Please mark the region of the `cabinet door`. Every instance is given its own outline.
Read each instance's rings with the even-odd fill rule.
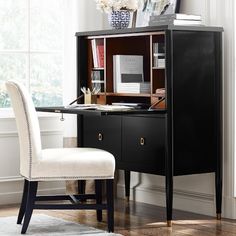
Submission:
[[[84,146],[86,147],[90,147],[99,148],[110,152],[115,156],[116,160],[120,160],[121,158],[121,119],[120,117],[112,116],[106,116],[102,117],[98,116],[85,116],[84,118],[83,129],[83,134]]]
[[[131,164],[128,165],[130,170],[146,172],[147,173],[157,173],[161,174],[164,169],[165,161],[165,121],[164,117],[151,118],[147,117],[123,117],[122,142],[122,161]]]

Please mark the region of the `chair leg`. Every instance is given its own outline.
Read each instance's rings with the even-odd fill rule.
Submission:
[[[28,184],[28,180],[25,179],[24,182],[23,192],[21,204],[18,215],[17,224],[21,224],[23,218],[25,213],[26,204],[27,202],[28,186],[29,182]]]
[[[108,232],[114,232],[114,205],[113,188],[113,181],[114,183],[113,179],[107,179],[106,182],[107,199],[107,214],[108,228]]]
[[[101,204],[102,202],[102,180],[95,180],[95,186],[96,202],[97,204]],[[100,223],[102,220],[102,210],[97,210],[97,219]]]
[[[21,234],[25,234],[27,230],[32,214],[34,206],[36,195],[37,191],[38,183],[37,181],[29,181],[28,184],[28,191],[26,207],[24,220],[21,232]]]
[[[85,194],[86,184],[86,180],[78,180],[78,193],[81,194]]]

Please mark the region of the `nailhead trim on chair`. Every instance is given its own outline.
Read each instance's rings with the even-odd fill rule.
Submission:
[[[74,179],[78,180],[82,180],[95,179],[114,179],[114,176],[87,176],[79,177],[75,176],[69,177],[64,176],[54,177],[35,177],[27,178],[24,176],[22,176],[26,179],[30,181],[33,180],[31,181],[35,181],[39,180],[37,181],[48,179],[49,179],[66,180],[64,179],[69,180],[76,180]]]
[[[29,122],[27,114],[27,112],[25,104],[23,97],[23,95],[21,91],[19,89],[17,85],[18,84],[16,84],[12,82],[17,89],[21,97],[21,100],[23,104],[23,108],[26,119],[26,121],[28,130],[27,134],[28,133],[29,150],[29,159],[30,157],[29,162],[29,179],[31,179],[32,162],[32,149],[31,136]]]
[[[18,89],[18,86],[14,83],[15,86],[20,94],[23,105],[24,114],[25,114],[28,131],[27,133],[28,133],[29,151],[29,158],[30,156],[29,165],[29,178],[28,178],[24,176],[24,178],[25,178],[30,181],[32,180],[36,181],[37,180],[55,179],[60,180],[73,180],[77,179],[78,180],[95,179],[112,179],[115,177],[113,176],[85,176],[81,177],[76,176],[68,177],[64,176],[54,177],[31,177],[32,163],[32,146],[30,128],[25,103],[24,101],[22,92]]]

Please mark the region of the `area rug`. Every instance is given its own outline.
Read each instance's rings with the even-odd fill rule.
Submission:
[[[26,235],[43,236],[68,236],[66,235],[73,236],[81,235],[88,236],[121,236],[120,234],[110,233],[91,227],[84,225],[71,222],[42,214],[36,214],[32,216]],[[0,217],[0,236],[13,236],[20,235],[22,225],[16,225],[17,216],[12,216],[10,217]]]

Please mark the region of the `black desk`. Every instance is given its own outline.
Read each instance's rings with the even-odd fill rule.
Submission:
[[[78,145],[102,148],[114,154],[117,168],[125,171],[126,196],[129,196],[130,171],[135,171],[166,176],[166,186],[167,221],[171,224],[172,216],[173,188],[173,176],[207,173],[215,173],[216,191],[216,211],[220,219],[222,196],[222,33],[223,29],[220,27],[160,25],[162,26],[145,27],[130,29],[83,32],[76,33],[77,46],[76,50],[77,60],[77,96],[81,97],[81,87],[93,88],[97,82],[102,83],[101,90],[97,97],[97,104],[110,104],[119,102],[130,103],[139,103],[155,105],[158,99],[158,90],[165,88],[165,110],[149,112],[145,111],[121,112],[82,111],[61,108],[38,108],[37,111],[44,111],[74,113],[78,115]],[[121,73],[118,73],[119,64],[113,64],[115,55],[143,55],[143,81],[150,83],[150,90],[141,91],[123,90],[116,90]],[[154,63],[156,58],[154,49],[157,45],[164,45],[164,65]],[[100,47],[104,54],[96,57],[96,45]],[[97,59],[103,61],[103,68],[95,67]],[[95,75],[99,75],[99,81],[95,80]]]
[[[114,112],[71,109],[60,107],[37,107],[36,111],[47,112],[66,113],[78,115],[78,146],[101,148],[110,152],[116,157],[116,168],[125,171],[125,195],[129,199],[130,179],[130,171],[134,171],[154,174],[166,176],[166,193],[167,217],[169,224],[172,217],[173,185],[173,176],[214,172],[216,173],[216,186],[217,208],[217,213],[221,213],[221,203],[222,185],[221,168],[217,167],[217,161],[208,155],[211,150],[204,150],[205,155],[201,149],[195,151],[197,152],[195,156],[181,156],[178,152],[174,155],[170,144],[168,141],[167,122],[168,122],[166,110],[154,111],[138,111]],[[203,156],[198,156],[201,152]],[[185,150],[184,146],[181,153]]]

